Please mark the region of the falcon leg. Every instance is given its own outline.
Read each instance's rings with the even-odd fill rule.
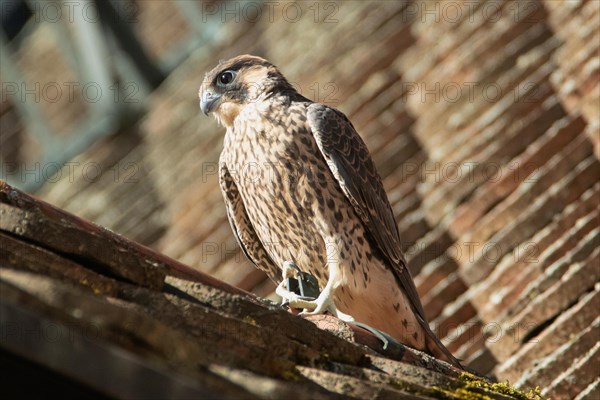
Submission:
[[[291,291],[288,285],[291,278],[300,278],[300,269],[291,261],[285,261],[282,267],[282,273],[283,281],[276,287],[276,292],[282,299],[282,305],[287,305],[293,308],[305,310],[300,315],[308,315],[321,314],[328,312],[340,319],[346,322],[354,322],[353,317],[338,310],[333,300],[333,289],[334,279],[330,279],[324,289],[317,298],[299,295]]]
[[[354,318],[350,315],[343,312],[337,309],[333,300],[332,290],[330,288],[328,292],[327,287],[319,296],[316,300],[312,301],[307,301],[303,303],[304,311],[299,314],[302,315],[309,315],[322,314],[328,312],[333,315],[345,322],[355,322]]]
[[[305,310],[299,314],[302,315],[309,315],[322,314],[328,311],[333,315],[337,315],[338,311],[334,303],[333,298],[333,283],[331,278],[324,289],[320,294],[316,300],[309,302],[310,307],[304,306]],[[308,308],[311,311],[307,311]]]
[[[382,343],[383,350],[386,350],[390,342],[393,343],[399,343],[395,339],[385,332],[378,329],[365,324],[359,322],[351,321],[351,323],[366,330],[370,332],[379,339]]]
[[[333,294],[338,280],[336,270],[337,272],[338,267],[337,263],[331,262],[329,264],[329,278],[325,287],[316,300],[312,301],[311,307],[305,307],[305,309],[300,315],[308,315],[321,314],[328,312],[333,315],[346,322],[350,322],[355,321],[353,317],[338,310],[334,302],[334,296]]]
[[[309,297],[301,296],[289,290],[287,286],[289,278],[293,278],[296,277],[299,271],[298,267],[291,261],[287,261],[283,263],[282,272],[282,282],[277,287],[275,291],[282,299],[282,305],[288,305],[293,308],[314,308],[311,301],[315,298]]]
[[[346,322],[353,322],[355,321],[353,317],[351,315],[347,314],[344,313],[339,310],[336,309],[336,317]]]

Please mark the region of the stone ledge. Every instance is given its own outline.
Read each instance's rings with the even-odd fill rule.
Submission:
[[[326,315],[300,318],[270,303],[194,270],[144,247],[18,191],[2,182],[0,201],[4,215],[0,227],[0,301],[2,325],[11,328],[2,338],[2,348],[20,360],[29,360],[67,380],[75,381],[91,391],[118,397],[139,396],[253,398],[293,397],[309,399],[395,397],[428,398],[464,398],[528,398],[523,394],[463,372],[420,352],[398,344],[390,344],[387,349],[369,332]]]

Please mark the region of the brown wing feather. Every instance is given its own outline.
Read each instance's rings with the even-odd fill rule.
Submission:
[[[343,113],[321,104],[313,103],[308,108],[308,122],[318,145],[332,172],[346,196],[352,204],[377,246],[388,260],[390,265],[417,313],[426,321],[425,314],[411,276],[401,250],[401,244],[397,225],[380,177],[376,169],[366,146],[351,123]]]
[[[351,123],[343,113],[321,104],[313,103],[308,108],[308,122],[318,146],[334,176],[380,250],[387,259],[398,281],[411,304],[421,325],[428,334],[427,345],[431,353],[462,368],[459,361],[451,354],[431,330],[414,284],[401,250],[401,244],[398,230],[389,201],[383,187],[382,181],[376,169],[366,146]]]
[[[249,218],[235,182],[224,163],[221,163],[219,170],[221,190],[225,201],[227,216],[236,240],[247,258],[257,267],[267,273],[270,279],[278,283],[281,279],[280,270],[268,254],[255,231]]]
[[[428,334],[427,345],[431,353],[462,368],[459,361],[451,354],[431,330],[414,284],[401,250],[401,244],[397,225],[380,177],[376,170],[367,148],[351,123],[343,113],[321,104],[313,103],[308,108],[308,122],[318,146],[334,176],[380,250],[387,259],[399,283],[412,306],[421,325]]]

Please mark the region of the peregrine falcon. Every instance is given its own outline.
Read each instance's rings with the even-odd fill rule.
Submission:
[[[303,308],[305,314],[329,312],[347,321],[356,321],[386,332],[402,343],[424,351],[460,367],[459,363],[431,331],[401,249],[399,231],[381,180],[366,146],[346,116],[336,109],[312,101],[299,94],[274,65],[259,56],[242,55],[220,63],[206,75],[199,92],[201,109],[207,116],[210,112],[226,130],[219,166],[220,182],[231,227],[245,255],[279,285],[277,290],[293,308]],[[294,269],[313,275],[318,282],[320,293],[316,299],[301,297],[285,289],[280,282],[295,273]]]

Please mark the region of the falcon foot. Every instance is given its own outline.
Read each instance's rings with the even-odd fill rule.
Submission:
[[[282,306],[289,306],[292,308],[313,308],[312,303],[319,294],[318,284],[314,278],[309,274],[305,274],[301,272],[295,263],[291,261],[287,261],[283,263],[282,273],[283,279],[276,289],[276,293],[282,298]]]
[[[299,315],[308,315],[323,314],[327,312],[347,322],[354,321],[353,317],[338,310],[334,303],[331,287],[327,286],[320,294],[317,280],[312,275],[302,272],[293,261],[286,261],[283,265],[283,279],[276,289],[276,293],[283,298],[282,306],[287,306],[298,309],[304,309]]]
[[[364,329],[370,332],[379,339],[382,343],[383,350],[386,350],[390,342],[393,343],[400,343],[388,334],[387,333],[363,323],[352,321],[350,323],[354,325]]]

